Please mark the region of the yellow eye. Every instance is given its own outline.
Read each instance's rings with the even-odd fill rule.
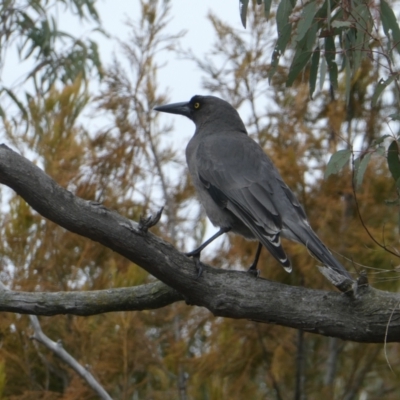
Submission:
[[[199,109],[200,108],[200,104],[201,103],[198,102],[194,103],[194,107],[195,109]]]

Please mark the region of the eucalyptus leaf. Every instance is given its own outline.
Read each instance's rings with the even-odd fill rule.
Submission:
[[[352,153],[350,149],[345,149],[347,150],[340,150],[332,155],[327,165],[324,176],[325,179],[329,177],[329,176],[333,174],[337,174],[349,161],[350,157]]]
[[[246,28],[247,13],[249,0],[239,0],[239,4],[240,16],[243,27]]]
[[[272,0],[264,0],[264,13],[267,20],[268,20],[270,13],[271,3],[272,5]]]
[[[309,80],[310,94],[311,99],[315,90],[317,78],[319,64],[320,56],[320,50],[318,46],[314,51],[312,57],[311,56],[310,75]]]
[[[305,35],[311,26],[312,23],[315,15],[316,5],[315,1],[310,2],[304,6],[301,18],[298,24],[297,29],[297,35],[295,41],[299,41],[304,38]]]
[[[389,78],[385,80],[381,79],[379,81],[375,88],[375,90],[371,100],[371,103],[373,107],[376,106],[378,100],[380,96],[386,87],[391,83],[392,83],[395,77],[394,76],[390,76]]]
[[[336,56],[336,50],[333,36],[329,36],[325,38],[325,58],[327,63],[327,67],[328,73],[332,87],[335,89],[338,87],[338,70],[337,65],[335,60]]]
[[[399,148],[399,143],[395,139],[390,145],[388,149],[387,156],[387,161],[389,170],[393,178],[396,182],[399,180],[400,176],[400,169]]]
[[[365,172],[372,155],[372,153],[368,153],[363,156],[361,160],[357,158],[358,164],[356,161],[355,176],[355,184],[357,189],[361,186]]]

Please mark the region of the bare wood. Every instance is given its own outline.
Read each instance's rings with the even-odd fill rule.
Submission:
[[[12,188],[43,216],[71,231],[99,242],[129,259],[178,292],[189,304],[205,307],[218,316],[249,319],[267,323],[274,323],[324,335],[362,342],[400,342],[400,294],[375,290],[366,284],[359,287],[356,296],[348,296],[341,293],[323,291],[285,285],[260,278],[256,278],[245,272],[229,271],[218,269],[205,265],[203,275],[197,280],[193,261],[159,238],[150,233],[143,233],[134,222],[130,233],[125,226],[130,222],[117,213],[77,197],[61,187],[36,166],[4,145],[0,145],[0,182]],[[52,305],[46,303],[41,305],[42,310]],[[87,293],[80,293],[83,302]],[[121,305],[121,310],[126,310],[125,305]],[[39,303],[41,294],[37,294]],[[88,300],[91,292],[87,292]]]

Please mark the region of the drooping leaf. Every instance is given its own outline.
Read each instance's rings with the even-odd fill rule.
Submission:
[[[379,145],[387,138],[392,136],[388,134],[387,134],[385,135],[384,135],[379,138],[373,140],[372,145]]]
[[[384,31],[385,35],[390,38],[389,34],[390,30],[392,32],[393,42],[398,52],[400,53],[400,30],[398,22],[396,17],[392,9],[389,5],[385,0],[380,0],[380,13],[382,24]]]
[[[348,21],[344,21],[334,20],[331,25],[333,28],[337,28],[350,27],[352,26],[352,22]]]
[[[289,21],[289,17],[292,11],[295,4],[295,0],[290,0],[286,1],[281,1],[278,6],[276,16],[277,29],[278,37],[272,56],[271,63],[271,67],[268,73],[268,78],[270,82],[276,71],[281,56],[285,50],[288,43],[291,37],[292,25]]]
[[[392,113],[394,114],[390,114],[389,117],[393,119],[391,120],[400,120],[400,113]]]
[[[23,104],[18,98],[14,92],[10,89],[3,87],[3,89],[13,101],[17,106],[23,115],[27,120],[28,116],[28,115],[26,107]]]
[[[271,65],[270,69],[268,73],[268,78],[270,82],[276,71],[280,58],[284,51],[290,39],[292,30],[292,26],[289,22],[288,24],[286,24],[278,38],[276,45],[273,52],[271,61]]]
[[[246,28],[247,12],[249,0],[239,0],[239,6],[241,21],[244,28]]]
[[[345,101],[346,105],[348,105],[350,100],[351,79],[351,71],[349,58],[347,55],[344,59],[345,65]]]
[[[281,1],[278,6],[276,16],[278,34],[279,36],[280,31],[284,28],[287,23],[289,23],[289,17],[292,11],[295,4],[295,0],[284,0],[286,1]]]
[[[309,80],[310,94],[310,98],[312,98],[312,96],[315,90],[317,78],[319,64],[320,56],[320,50],[318,46],[314,51],[312,57],[311,56],[310,75]]]
[[[322,58],[321,62],[320,75],[319,80],[319,84],[320,90],[322,90],[325,80],[327,67],[326,60],[325,58]]]
[[[317,30],[317,24],[313,24],[311,28],[307,32],[303,39],[299,42],[289,70],[288,77],[286,82],[286,86],[290,87],[299,74],[304,69],[313,53],[312,50],[312,46],[315,41]]]
[[[272,0],[264,0],[264,13],[267,20],[268,20],[270,12],[271,4],[272,4]]]
[[[329,36],[325,38],[325,58],[326,60],[328,73],[332,87],[337,90],[338,84],[338,70],[337,65],[335,60],[336,56],[336,50],[333,36]]]
[[[354,33],[352,37],[353,39],[351,46],[352,62],[352,75],[359,69],[361,62],[362,58],[369,52],[369,44],[372,30],[373,26],[373,22],[370,10],[366,2],[360,2],[355,8],[353,13],[355,22],[354,20],[355,29],[352,30]]]
[[[381,79],[379,81],[375,88],[375,90],[371,100],[371,103],[373,107],[376,106],[378,100],[380,96],[386,87],[391,83],[392,83],[395,77],[393,76],[391,76],[385,80]]]
[[[386,150],[385,146],[382,145],[378,145],[375,152],[376,152],[376,154],[380,156],[384,156],[386,154]]]
[[[400,176],[400,168],[399,149],[399,145],[397,141],[398,140],[393,140],[388,149],[387,156],[388,167],[391,174],[393,178],[396,182],[399,180]]]
[[[316,5],[315,1],[312,1],[307,4],[306,5],[303,9],[302,15],[297,27],[297,34],[295,40],[296,41],[298,42],[303,39],[305,35],[311,26],[312,23],[315,15]]]
[[[361,186],[365,172],[372,155],[372,153],[368,153],[363,156],[361,161],[359,157],[355,162],[355,185],[357,189]]]
[[[327,165],[324,176],[325,179],[329,177],[330,175],[338,173],[349,161],[351,154],[352,153],[350,149],[345,149],[347,150],[340,150],[332,155]]]

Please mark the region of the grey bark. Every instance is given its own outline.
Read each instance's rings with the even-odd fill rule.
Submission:
[[[198,280],[193,260],[178,251],[172,246],[149,232],[144,234],[133,222],[131,231],[126,229],[127,220],[115,212],[77,197],[60,186],[36,166],[4,145],[0,145],[0,182],[15,190],[27,203],[44,217],[73,232],[91,239],[117,252],[138,265],[179,293],[175,301],[184,298],[188,304],[205,307],[217,316],[248,319],[266,323],[273,323],[323,335],[361,342],[400,342],[400,295],[374,289],[366,284],[360,286],[355,296],[338,293],[291,286],[254,277],[245,272],[223,270],[204,265],[203,275]],[[52,300],[53,304],[40,302],[41,294],[30,294],[37,297],[37,314],[59,313],[53,308],[63,303],[63,296],[81,296],[79,301],[91,309],[93,305],[88,304],[91,294],[87,293],[61,294]],[[65,306],[64,313],[80,314],[76,304],[72,309]],[[23,305],[18,312],[32,313],[32,305],[26,309]],[[118,311],[118,303],[112,308],[104,311]],[[121,310],[127,310],[126,303],[121,303]],[[104,291],[110,293],[117,289]]]
[[[6,311],[24,314],[43,315],[71,314],[83,316],[86,316],[116,311],[136,311],[153,309],[157,309],[183,299],[183,297],[175,290],[161,282],[152,283],[133,287],[91,291],[83,292],[76,291],[66,292],[30,292],[6,291],[0,291],[0,311]]]

